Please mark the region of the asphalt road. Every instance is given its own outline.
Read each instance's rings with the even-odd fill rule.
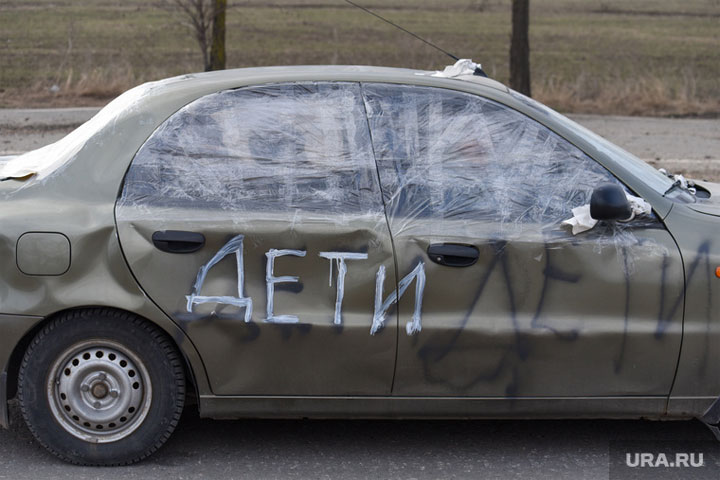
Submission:
[[[188,478],[267,479],[307,478],[318,479],[483,479],[490,478],[605,479],[609,477],[610,445],[617,441],[670,441],[715,442],[711,433],[698,421],[666,422],[593,420],[559,421],[282,421],[275,420],[223,421],[203,420],[188,411],[166,446],[141,464],[120,468],[93,468],[68,465],[47,453],[37,445],[13,408],[11,430],[0,430],[0,479],[90,479],[101,478],[184,479]],[[713,168],[720,158],[720,120],[647,119],[580,115],[576,120],[648,161],[665,161],[699,169]],[[95,109],[69,109],[65,110],[0,110],[0,154],[22,152],[54,141],[94,114]]]
[[[609,447],[613,441],[663,441],[714,442],[708,429],[697,421],[654,422],[650,421],[590,420],[557,421],[551,420],[519,421],[405,421],[268,420],[213,421],[186,414],[174,434],[162,449],[142,463],[127,467],[99,468],[67,465],[49,454],[37,444],[15,413],[13,429],[0,431],[0,478],[19,479],[174,479],[470,479],[607,479],[609,475]]]

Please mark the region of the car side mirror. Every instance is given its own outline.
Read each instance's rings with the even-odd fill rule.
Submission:
[[[593,191],[590,201],[590,214],[593,219],[598,220],[613,220],[622,221],[631,219],[632,215],[632,209],[625,192],[623,188],[616,184],[607,184],[596,187]]]

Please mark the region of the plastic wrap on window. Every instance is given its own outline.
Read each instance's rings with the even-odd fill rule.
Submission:
[[[340,224],[360,215],[374,216],[379,224],[385,221],[367,122],[359,85],[354,83],[320,83],[281,84],[237,89],[206,96],[184,107],[161,126],[139,150],[128,173],[119,205],[123,219],[132,219],[133,215],[144,215],[143,206],[152,206],[153,215],[171,215],[180,209],[203,215],[208,211],[222,211],[227,218],[242,218],[246,212],[291,213],[302,219],[321,217]]]
[[[562,221],[573,216],[572,209],[589,203],[594,186],[610,183],[620,184],[608,171],[578,149],[534,120],[492,101],[468,94],[427,87],[363,84],[363,90],[382,187],[393,236],[433,235],[442,236],[507,238],[558,235],[571,237],[570,228],[561,225]],[[641,216],[633,225],[613,227],[612,231],[617,233],[642,224],[658,222],[651,214]],[[618,236],[614,234],[607,241],[613,243]]]
[[[517,100],[544,116],[549,117],[580,135],[597,150],[620,160],[626,168],[636,176],[643,178],[643,181],[659,193],[663,193],[672,185],[672,181],[665,175],[647,163],[595,133],[544,105],[516,91],[509,89],[509,93]]]

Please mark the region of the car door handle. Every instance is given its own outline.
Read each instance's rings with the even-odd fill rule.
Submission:
[[[205,238],[203,234],[194,232],[170,230],[165,231],[157,231],[153,233],[152,238],[153,244],[160,250],[165,252],[182,254],[183,253],[191,253],[197,251],[203,247],[205,243]]]
[[[469,245],[449,243],[441,243],[439,244],[431,244],[427,249],[427,253],[432,261],[441,265],[456,267],[465,267],[473,265],[477,262],[479,255],[479,251],[476,247]]]

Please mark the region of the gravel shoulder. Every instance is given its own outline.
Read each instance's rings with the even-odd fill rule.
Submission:
[[[680,173],[690,178],[720,182],[720,119],[687,119],[585,115],[568,115],[572,119],[658,168],[663,167],[673,173]]]

